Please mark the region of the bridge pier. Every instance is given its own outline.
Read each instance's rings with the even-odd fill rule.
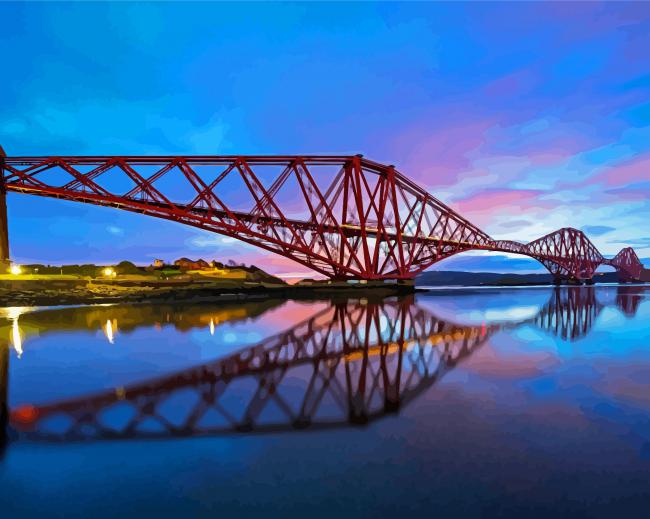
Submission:
[[[369,423],[369,418],[365,404],[365,392],[358,392],[350,396],[349,401],[348,419],[349,423],[356,425],[365,425]]]
[[[4,184],[4,159],[6,155],[2,147],[0,145],[0,274],[7,272],[10,266],[9,253],[8,224],[6,198],[6,190]]]
[[[554,277],[553,284],[557,286],[566,285],[571,286],[594,285],[595,281],[591,278],[587,279],[581,279],[573,277],[568,278],[562,277]]]

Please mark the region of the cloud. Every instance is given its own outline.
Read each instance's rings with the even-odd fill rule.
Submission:
[[[610,186],[620,186],[645,180],[650,178],[650,156],[646,155],[642,155],[636,157],[632,160],[607,168],[599,175],[593,181],[600,181]]]
[[[201,248],[222,248],[225,246],[231,246],[234,244],[238,244],[244,247],[250,247],[250,245],[228,236],[224,236],[216,234],[207,234],[194,237],[187,241],[190,246]]]
[[[124,230],[119,227],[110,225],[105,229],[111,234],[116,236],[120,236],[124,235]]]
[[[586,225],[580,229],[588,235],[599,236],[616,230],[616,228],[608,226],[600,225]]]
[[[643,206],[647,207],[647,201],[650,200],[650,181],[646,181],[642,182],[638,182],[619,187],[612,189],[605,190],[603,193],[619,200],[636,201],[644,202]]]
[[[527,220],[507,220],[498,224],[499,227],[504,229],[517,230],[528,226],[532,223]]]
[[[608,243],[624,246],[629,246],[639,248],[641,249],[650,248],[650,237],[643,237],[639,238],[630,238],[618,240],[613,240]]]

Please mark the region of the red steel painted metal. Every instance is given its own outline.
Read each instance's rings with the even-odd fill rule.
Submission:
[[[557,278],[590,280],[599,264],[607,264],[616,268],[625,279],[639,279],[642,266],[633,249],[625,249],[612,260],[606,260],[580,230],[564,228],[527,244],[495,240],[392,167],[371,161],[360,155],[333,156],[92,156],[6,157],[2,162],[2,183],[7,191],[57,198],[122,209],[182,223],[235,238],[291,259],[333,279],[408,280],[438,261],[467,250],[491,250],[524,254],[539,260]],[[227,200],[234,195],[240,198],[237,205]],[[117,187],[114,181],[120,179],[129,185]]]

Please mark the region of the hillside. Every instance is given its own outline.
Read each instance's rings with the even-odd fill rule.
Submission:
[[[416,278],[416,285],[421,286],[465,286],[488,285],[529,285],[548,284],[552,283],[553,279],[551,275],[547,273],[533,274],[510,274],[483,272],[441,271],[430,271],[419,274]],[[606,272],[608,273],[598,274],[593,278],[597,282],[606,283],[619,281],[616,272]]]

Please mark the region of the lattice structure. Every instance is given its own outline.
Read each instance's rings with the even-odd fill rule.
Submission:
[[[643,265],[639,259],[635,251],[630,247],[622,249],[612,260],[605,260],[605,263],[617,269],[624,281],[639,280],[644,269]]]
[[[532,257],[541,262],[555,278],[560,279],[588,280],[592,278],[596,270],[605,260],[598,250],[582,231],[571,228],[563,228],[526,244],[512,241],[492,241],[493,250],[522,254]]]
[[[568,277],[580,280],[591,279],[599,265],[603,262],[604,258],[582,231],[570,228],[563,228],[527,244],[528,253],[542,263],[555,277]]]
[[[527,255],[541,262],[557,280],[568,279],[578,281],[591,280],[597,268],[601,265],[609,265],[617,269],[622,280],[640,280],[643,266],[632,248],[623,249],[614,259],[605,259],[595,246],[582,231],[571,228],[563,228],[526,244],[504,240],[491,242],[491,250]]]
[[[587,335],[593,326],[598,315],[602,309],[602,305],[597,301],[594,287],[568,287],[561,289],[556,287],[549,301],[542,310],[533,320],[537,326],[565,340],[575,340]]]
[[[636,314],[640,305],[644,298],[644,294],[638,287],[620,286],[617,288],[616,303],[617,307],[628,317],[634,317]]]
[[[197,435],[239,432],[267,432],[306,428],[323,428],[366,423],[408,403],[480,346],[498,328],[484,326],[462,327],[441,321],[407,299],[379,304],[351,303],[332,305],[288,331],[260,344],[215,362],[117,390],[38,407],[25,406],[13,410],[12,421],[27,437],[52,440],[98,439]]]
[[[381,165],[358,156],[285,156],[263,157],[250,156],[194,157],[36,157],[6,158],[3,165],[5,187],[9,191],[52,197],[118,208],[179,222],[233,237],[292,259],[330,278],[408,279],[437,261],[461,251],[487,245],[490,237],[390,166]]]
[[[166,157],[0,157],[0,194],[9,191],[63,199],[122,209],[182,223],[235,238],[291,259],[332,279],[408,280],[438,261],[467,250],[490,250],[524,254],[539,260],[557,279],[590,280],[599,264],[608,264],[616,268],[624,279],[640,279],[643,267],[632,249],[625,249],[612,260],[606,260],[581,230],[563,228],[527,244],[511,241],[496,241],[393,168],[357,156],[188,156]]]

